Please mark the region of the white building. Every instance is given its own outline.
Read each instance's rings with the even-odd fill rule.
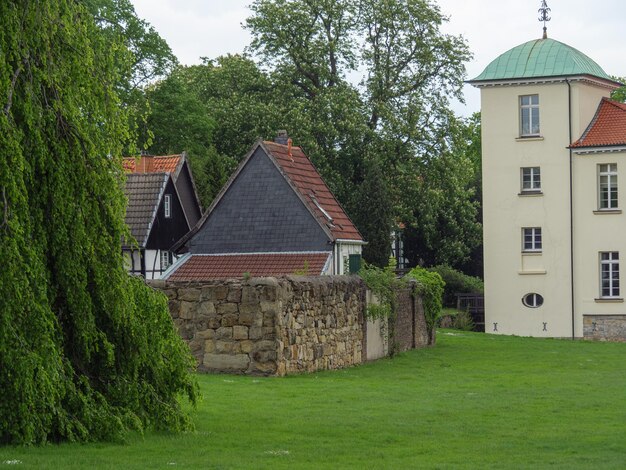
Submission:
[[[486,332],[545,337],[608,337],[623,334],[626,340],[626,309],[619,283],[619,255],[626,259],[626,216],[621,210],[626,204],[623,193],[618,190],[619,172],[626,170],[626,107],[606,99],[618,85],[593,60],[570,46],[544,37],[519,45],[499,56],[477,77],[469,82],[481,89],[485,298]]]

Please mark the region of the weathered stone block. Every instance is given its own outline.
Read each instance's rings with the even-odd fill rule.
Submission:
[[[206,340],[204,344],[204,349],[205,353],[210,353],[215,351],[215,341],[212,339],[208,340]]]
[[[274,312],[267,312],[263,313],[263,326],[267,327],[271,327],[275,326],[276,321],[275,323],[276,313]]]
[[[259,351],[253,352],[252,356],[254,361],[258,363],[264,363],[270,361],[274,361],[277,359],[277,355],[276,351],[264,350],[263,351]]]
[[[272,302],[276,300],[278,296],[277,295],[278,288],[275,286],[264,286],[261,290],[260,295],[260,299],[264,301],[268,301]]]
[[[220,314],[224,314],[237,313],[238,311],[238,304],[234,303],[221,303],[223,304],[218,304],[217,309],[217,313]]]
[[[252,363],[252,367],[249,373],[253,374],[272,375],[276,373],[277,369],[277,365],[275,361],[271,361],[267,362],[258,363],[256,362]]]
[[[171,317],[174,319],[179,318],[180,306],[180,302],[176,300],[171,300],[168,302],[168,306],[170,313]]]
[[[220,327],[221,325],[221,318],[219,317],[210,317],[208,320],[207,324],[208,328],[212,329],[216,329]]]
[[[234,351],[234,343],[231,341],[216,340],[218,341],[215,341],[215,352],[222,354],[226,353],[227,354],[233,353]]]
[[[251,286],[244,286],[242,289],[241,302],[249,304],[253,303],[254,304],[258,304],[259,300],[259,295],[255,287]]]
[[[201,331],[197,331],[194,338],[206,340],[209,339],[213,339],[215,336],[215,330],[206,328],[208,329],[206,329]]]
[[[237,324],[238,322],[238,315],[234,313],[230,313],[232,314],[226,314],[222,316],[221,325],[221,326],[226,327],[231,327]]]
[[[263,322],[263,314],[259,310],[255,309],[244,309],[242,304],[239,314],[239,324],[247,326],[262,326]]]
[[[241,302],[242,294],[242,290],[241,286],[236,285],[238,286],[230,287],[229,289],[227,297],[228,302],[232,302],[237,303]]]
[[[275,340],[276,338],[276,331],[274,327],[262,327],[262,338],[265,340]]]
[[[187,288],[183,289],[179,289],[178,298],[181,300],[191,302],[197,302],[200,298],[201,290],[197,288]]]
[[[203,301],[199,303],[198,311],[199,315],[209,316],[210,315],[214,315],[216,312],[215,304],[211,301]]]
[[[233,325],[233,339],[237,340],[241,340],[248,339],[248,327],[239,325],[235,325],[234,327]]]
[[[220,286],[215,286],[214,291],[215,299],[218,300],[226,300],[228,293],[228,287],[224,285],[218,285]]]
[[[189,320],[193,319],[195,309],[196,305],[194,302],[184,301],[183,300],[180,304],[179,315],[180,318],[185,320]]]
[[[253,347],[253,351],[256,352],[264,350],[270,350],[275,351],[277,346],[276,342],[271,340],[262,340],[257,342],[256,342]]]
[[[203,301],[213,301],[217,300],[216,293],[216,286],[204,286],[201,290],[201,294],[200,299]]]
[[[249,339],[253,340],[257,340],[262,338],[263,336],[263,328],[259,326],[253,326],[249,328],[248,336],[249,334]]]
[[[249,340],[244,340],[240,342],[241,352],[244,353],[250,353],[253,349],[254,344],[253,341]]]
[[[250,357],[246,354],[229,355],[208,353],[204,355],[203,364],[206,368],[221,371],[239,371],[239,372],[247,370],[250,362]]]
[[[172,300],[177,298],[177,290],[175,289],[163,289],[162,291],[168,298],[168,299]]]
[[[216,330],[216,333],[215,338],[220,339],[232,339],[233,335],[233,331],[232,327],[221,327]]]

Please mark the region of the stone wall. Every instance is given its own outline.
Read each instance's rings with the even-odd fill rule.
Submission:
[[[361,278],[344,276],[325,276],[316,278],[295,277],[279,279],[273,278],[255,278],[248,280],[223,280],[198,283],[162,281],[154,281],[149,284],[167,294],[172,318],[182,337],[188,343],[201,371],[237,373],[259,375],[284,375],[289,373],[340,368],[362,362],[363,316],[366,288]]]
[[[408,287],[397,292],[395,301],[396,305],[396,316],[392,326],[393,330],[393,346],[396,352],[402,352],[411,349],[425,347],[431,343],[431,339],[427,327],[423,308],[422,299],[414,294],[414,280]]]
[[[368,358],[367,337],[369,328],[375,328],[378,335],[395,326],[386,327],[365,320],[367,288],[358,276],[332,276],[306,277],[292,276],[284,278],[254,278],[247,280],[220,280],[197,283],[166,281],[152,281],[148,283],[168,295],[171,316],[182,337],[188,344],[198,364],[198,370],[206,372],[222,372],[259,375],[282,375],[347,367],[380,357],[380,352]],[[421,301],[407,289],[400,293],[395,335],[402,350],[429,345]],[[383,337],[384,353],[387,353],[386,341]]]
[[[583,315],[583,335],[584,339],[588,339],[608,341],[626,341],[626,315]]]
[[[278,313],[278,375],[341,368],[361,363],[363,347],[363,314],[365,307],[366,288],[362,280],[355,276],[322,276],[307,278],[292,278],[282,281],[282,309]]]

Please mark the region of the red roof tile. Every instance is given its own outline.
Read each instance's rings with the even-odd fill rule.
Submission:
[[[333,236],[337,239],[364,240],[361,235],[332,193],[312,163],[300,147],[291,146],[291,155],[289,155],[289,146],[280,144],[275,142],[265,141],[264,146],[271,154],[283,170],[288,178],[300,193],[307,203],[311,211],[317,216],[319,221],[328,227]]]
[[[626,104],[613,101],[607,98],[603,98],[593,119],[583,134],[584,135],[570,146],[573,148],[615,146],[621,146],[626,145]]]
[[[148,157],[153,159],[153,165],[146,171],[137,171],[138,167],[141,162],[141,156],[138,160],[134,157],[125,157],[123,160],[123,167],[125,171],[132,173],[138,172],[159,173],[174,173],[179,165],[181,159],[181,155],[170,155],[166,156],[160,156]]]
[[[245,254],[193,255],[186,260],[169,276],[169,280],[182,281],[196,281],[216,279],[241,278],[247,273],[254,277],[280,276],[297,274],[314,275],[320,275],[331,254],[330,252],[316,252],[314,253],[279,253]]]

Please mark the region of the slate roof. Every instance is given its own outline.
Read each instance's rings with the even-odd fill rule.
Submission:
[[[595,61],[573,47],[550,38],[529,41],[513,48],[500,55],[488,65],[480,75],[468,82],[477,83],[488,81],[528,78],[575,76],[593,76],[619,86]]]
[[[151,228],[169,177],[168,173],[131,173],[126,176],[125,194],[128,199],[128,203],[126,211],[125,221],[129,228],[132,235],[141,248],[146,245]]]
[[[310,252],[308,253],[265,253],[245,254],[191,255],[187,259],[182,259],[173,272],[165,275],[166,279],[177,281],[198,281],[216,279],[241,278],[247,273],[253,277],[280,276],[297,274],[312,275],[321,275],[331,256],[331,252]]]
[[[600,103],[593,119],[581,137],[570,146],[573,148],[598,147],[619,146],[626,146],[626,104],[620,103],[607,98],[603,98]]]
[[[156,156],[152,157],[154,162],[153,169],[149,172],[160,173],[172,173],[176,176],[179,165],[182,160],[182,155],[178,155]],[[123,167],[125,171],[133,173],[137,170],[137,166],[141,163],[141,158],[137,159],[134,157],[123,157]]]
[[[308,210],[333,242],[339,239],[364,243],[364,239],[334,196],[303,150],[299,147],[267,141],[259,141],[253,147],[226,184],[215,198],[207,211],[190,232],[173,245],[172,250],[176,252],[198,233],[238,176],[259,147],[264,151],[281,172],[294,191],[301,199]]]
[[[316,215],[319,222],[328,228],[335,239],[344,239],[362,241],[363,238],[330,190],[310,160],[300,147],[291,146],[291,155],[289,155],[289,145],[284,145],[266,140],[262,145],[274,159],[288,179],[302,196],[312,213]]]

